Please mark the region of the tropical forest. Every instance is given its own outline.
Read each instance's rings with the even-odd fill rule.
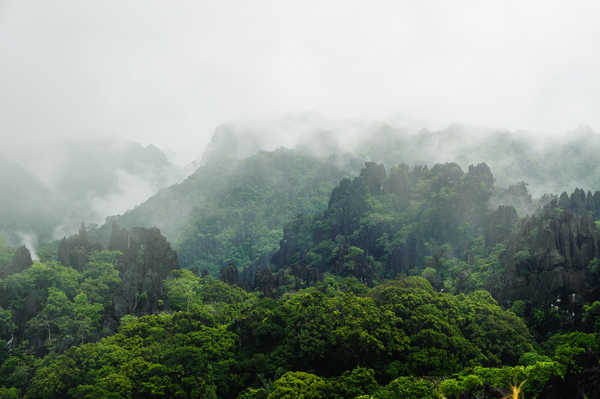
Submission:
[[[401,153],[408,141],[447,140],[449,131],[427,132],[408,138],[385,125],[361,147],[365,153],[335,151],[323,157],[303,148],[263,150],[237,160],[230,148],[245,143],[228,129],[218,129],[198,169],[178,183],[165,188],[125,214],[108,217],[103,224],[82,223],[73,234],[40,242],[36,249],[11,244],[10,225],[0,247],[0,391],[2,398],[104,398],[125,399],[158,398],[307,398],[596,398],[600,384],[600,193],[577,188],[569,192],[532,195],[525,180],[502,186],[509,174],[494,175],[494,160],[462,166],[455,162],[406,164]],[[519,140],[502,132],[488,143],[506,142],[506,157]],[[567,165],[564,173],[586,180],[577,167]],[[553,173],[543,164],[522,174]],[[388,160],[397,151],[397,164]],[[582,153],[580,162],[592,161]],[[328,141],[328,133],[315,136]]]
[[[58,0],[0,0],[0,399],[600,399],[600,1],[586,0],[390,0]]]

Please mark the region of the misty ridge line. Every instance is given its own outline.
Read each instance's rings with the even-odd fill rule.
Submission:
[[[437,163],[456,162],[465,170],[470,164],[485,162],[490,164],[500,185],[505,186],[525,181],[534,195],[567,191],[579,187],[589,190],[600,188],[600,181],[586,181],[584,170],[574,163],[588,161],[593,157],[594,149],[600,148],[600,136],[588,126],[580,126],[561,135],[551,135],[521,130],[494,129],[454,123],[445,128],[434,130],[408,124],[404,125],[385,122],[362,120],[349,120],[333,121],[316,114],[299,114],[272,121],[227,123],[217,128],[200,161],[193,162],[193,166],[199,166],[211,159],[224,158],[243,159],[263,150],[270,151],[280,147],[296,149],[315,156],[326,157],[332,154],[347,153],[361,157],[367,161],[381,162],[390,167],[400,163],[411,165],[432,165]],[[548,168],[554,164],[548,158],[567,162],[574,170],[565,170],[566,176],[550,176]],[[534,169],[547,176],[532,176],[525,172],[529,169]],[[568,154],[572,159],[559,155]]]
[[[252,156],[262,151],[273,151],[279,148],[290,148],[318,158],[347,153],[369,161],[381,162],[390,167],[400,163],[415,165],[456,162],[463,168],[479,162],[486,162],[491,166],[499,185],[506,187],[524,181],[533,195],[539,197],[546,193],[558,193],[580,187],[591,190],[600,188],[600,181],[591,181],[582,170],[556,177],[543,162],[561,152],[575,153],[579,156],[592,157],[594,149],[600,149],[600,141],[597,134],[588,127],[581,127],[564,135],[549,139],[533,133],[485,128],[454,124],[440,130],[396,127],[391,123],[362,120],[333,120],[314,114],[289,114],[279,119],[230,122],[218,126],[200,158],[183,167],[176,166],[158,147],[150,144],[146,146],[116,138],[65,140],[53,144],[46,143],[9,154],[3,151],[3,158],[9,162],[18,163],[29,174],[30,184],[48,190],[50,198],[46,202],[60,204],[69,203],[68,209],[52,222],[52,230],[40,233],[29,227],[7,233],[23,245],[29,246],[34,253],[35,241],[61,238],[75,232],[82,221],[91,224],[102,223],[108,216],[121,214],[142,203],[162,189],[181,181],[195,172],[199,167],[216,162],[235,162]],[[60,207],[54,204],[49,207],[56,209]],[[30,206],[41,208],[38,203]]]

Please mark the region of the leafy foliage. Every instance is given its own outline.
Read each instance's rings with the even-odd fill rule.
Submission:
[[[13,249],[0,242],[0,395],[21,398],[364,398],[496,398],[508,395],[534,397],[589,397],[600,382],[599,364],[600,276],[599,195],[581,191],[551,199],[535,213],[522,219],[508,199],[522,208],[535,207],[524,184],[498,190],[487,164],[468,167],[466,173],[455,163],[410,167],[399,165],[387,171],[383,166],[369,161],[355,178],[346,178],[338,160],[320,161],[295,151],[262,152],[248,159],[207,165],[185,182],[157,196],[138,209],[89,232],[83,223],[78,233],[44,248],[41,262],[33,262],[26,248]],[[161,218],[172,235],[177,236],[177,254],[157,227],[121,227],[116,221],[151,223]],[[184,204],[169,201],[180,196]]]

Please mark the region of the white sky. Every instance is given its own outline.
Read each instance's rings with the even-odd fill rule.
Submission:
[[[584,124],[600,129],[600,1],[448,1],[256,0],[136,1],[116,0],[88,1],[0,0],[0,138],[4,141],[83,135],[115,135],[172,150],[180,163],[199,156],[217,124],[242,118],[267,118],[290,112],[317,112],[333,118],[383,118],[399,113],[437,127],[451,122],[556,133]]]

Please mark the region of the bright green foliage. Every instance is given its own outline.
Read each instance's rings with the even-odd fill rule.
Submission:
[[[99,397],[109,391],[114,398],[144,398],[177,397],[202,398],[209,397],[218,391],[231,389],[229,368],[236,343],[235,335],[214,324],[207,314],[201,313],[192,317],[181,314],[148,316],[129,321],[113,336],[97,343],[71,348],[61,355],[49,360],[35,375],[27,392],[26,398],[56,398]]]
[[[514,301],[509,310],[516,314],[518,316],[523,317],[525,313],[526,308],[526,304],[525,301],[521,300],[517,300],[515,301]]]
[[[596,361],[600,360],[600,339],[599,334],[576,332],[561,334],[557,334],[551,337],[545,344],[548,353],[552,354],[552,358],[560,364],[562,376],[568,373],[580,373],[584,368],[580,365],[580,361],[590,357]]]
[[[73,269],[57,264],[49,264],[35,263],[34,265],[22,272],[8,276],[5,280],[0,280],[0,304],[13,312],[13,319],[17,327],[18,333],[22,334],[28,322],[32,319],[44,308],[51,288],[56,293],[60,292],[69,298],[73,298],[77,293],[81,274]],[[35,347],[40,347],[43,342],[38,343],[34,341],[34,337],[29,337]],[[57,302],[63,300],[56,295]]]
[[[587,326],[589,330],[594,331],[600,333],[600,301],[594,301],[592,304],[584,306],[584,310],[583,321]]]
[[[410,337],[410,354],[407,359],[396,372],[421,375],[444,374],[457,371],[469,364],[499,365],[503,363],[515,363],[521,353],[531,349],[531,338],[522,320],[512,314],[501,309],[486,291],[477,291],[468,296],[460,295],[456,296],[435,292],[426,280],[415,277],[394,281],[375,287],[370,294],[380,306],[390,310],[404,321],[403,328]]]
[[[9,276],[0,282],[0,305],[11,310],[15,344],[25,337],[30,347],[36,351],[42,352],[50,350],[62,351],[71,345],[78,344],[95,339],[101,334],[102,324],[112,313],[112,301],[120,281],[119,273],[115,266],[119,254],[105,251],[90,254],[89,260],[80,271],[55,263],[36,263],[24,271]]]
[[[90,303],[86,294],[82,292],[75,296],[73,300],[71,321],[72,319],[75,323],[73,330],[75,337],[82,343],[94,335],[92,334],[99,329],[99,323],[102,317],[103,304],[99,303]]]
[[[69,392],[75,397],[89,399],[130,399],[132,396],[133,387],[134,383],[127,377],[116,373],[114,374],[110,374],[105,377],[100,378],[92,385],[80,385]]]
[[[476,367],[472,371],[463,373],[457,378],[446,379],[440,383],[440,391],[449,399],[481,396],[485,390],[495,390],[508,392],[511,385],[519,385],[522,381],[527,381],[523,386],[523,391],[528,398],[538,398],[547,383],[551,378],[560,376],[560,368],[557,362],[550,361],[545,361],[526,366],[522,366],[495,368],[490,368]]]
[[[459,398],[467,392],[464,386],[460,380],[452,378],[446,379],[441,382],[439,386],[439,391],[447,398],[451,399],[455,398]]]
[[[119,252],[109,251],[101,251],[90,254],[88,263],[84,267],[82,274],[83,281],[81,281],[80,289],[87,295],[90,301],[102,303],[108,308],[112,305],[112,296],[117,286],[120,284],[121,280],[119,273],[115,266],[118,264]]]
[[[49,355],[35,370],[35,376],[26,377],[26,398],[49,398],[108,397],[133,399],[167,397],[284,397],[318,397],[339,399],[364,395],[385,398],[435,395],[433,383],[417,377],[424,375],[446,375],[470,367],[515,360],[532,346],[527,331],[516,316],[499,308],[486,292],[477,291],[468,296],[435,292],[428,281],[419,277],[409,277],[377,286],[362,297],[345,288],[344,280],[291,293],[279,299],[258,298],[210,277],[200,278],[188,271],[176,271],[166,283],[166,304],[184,311],[139,317],[125,316],[118,333],[97,342],[72,347],[59,354]],[[50,287],[47,302],[29,326],[39,328],[47,343],[49,333],[56,347],[70,336],[75,341],[86,340],[90,325],[97,321],[103,305],[91,303],[82,292],[71,298],[57,287]],[[460,386],[481,386],[472,378]]]
[[[166,294],[168,299],[168,303],[171,308],[175,310],[181,310],[188,311],[198,305],[200,281],[191,271],[183,269],[173,272],[173,278],[165,281]]]
[[[539,362],[549,362],[553,360],[549,357],[545,355],[538,354],[537,352],[525,352],[519,359],[518,363],[525,366],[529,366],[535,364]]]
[[[394,378],[400,375],[444,375],[477,365],[496,365],[502,362],[516,362],[521,354],[532,349],[530,336],[522,321],[511,313],[504,311],[485,292],[477,292],[469,296],[454,296],[433,291],[429,283],[422,278],[411,277],[376,287],[364,298],[347,293],[331,290],[333,296],[328,296],[313,288],[301,291],[277,302],[265,299],[257,302],[241,312],[241,319],[235,323],[235,331],[239,336],[250,365],[257,368],[255,372],[276,375],[279,370],[304,370],[326,377],[340,375],[350,367],[361,366],[373,369],[378,379]]]
[[[286,318],[287,346],[298,349],[291,360],[296,367],[307,367],[319,369],[328,373],[338,373],[343,365],[360,364],[371,364],[377,360],[401,352],[405,347],[406,339],[401,330],[395,328],[399,322],[392,313],[383,311],[377,307],[372,299],[345,295],[329,299],[315,292],[295,296],[281,306]],[[328,364],[323,369],[318,366],[324,363]],[[336,359],[335,363],[330,360]]]
[[[62,291],[50,286],[44,308],[33,318],[28,323],[27,334],[31,337],[45,337],[45,345],[51,350],[63,350],[72,343],[83,343],[95,333],[99,328],[103,307],[102,303],[89,303],[86,293],[80,293],[75,296],[72,301]]]
[[[21,395],[20,397],[19,391],[15,388],[6,388],[0,387],[0,397],[4,399],[20,399]]]
[[[377,399],[411,399],[415,398],[430,399],[437,399],[438,395],[435,391],[433,383],[432,383],[421,378],[409,377],[398,377],[383,388],[375,393],[374,398]]]
[[[312,289],[293,296],[289,299],[270,306],[264,302],[258,302],[257,306],[243,312],[239,325],[239,335],[247,346],[256,353],[252,361],[264,356],[259,352],[265,352],[273,363],[270,367],[277,368],[313,370],[325,375],[337,375],[353,365],[364,364],[374,364],[399,355],[405,348],[406,338],[401,329],[397,328],[399,321],[391,312],[386,312],[376,306],[372,299],[345,294],[330,298],[317,291]]]
[[[214,312],[221,322],[233,320],[243,308],[242,303],[250,297],[244,290],[238,287],[229,285],[221,281],[209,276],[200,278],[187,269],[180,269],[172,272],[172,277],[164,282],[167,296],[167,303],[171,309],[180,311],[193,312],[208,310]]]
[[[200,298],[204,303],[224,303],[233,304],[241,302],[248,298],[248,293],[239,287],[231,286],[223,282],[210,277],[200,278],[198,291]]]
[[[315,375],[303,372],[288,372],[275,381],[273,391],[268,395],[268,399],[294,399],[298,398],[309,399],[328,399],[328,385],[326,381]]]
[[[353,398],[363,395],[369,394],[374,392],[379,388],[376,380],[374,370],[360,367],[357,367],[351,371],[344,372],[341,376],[330,379],[329,397],[338,399]]]
[[[210,176],[196,174],[172,191],[184,190],[198,208],[191,213],[189,229],[177,238],[181,256],[192,269],[219,271],[219,279],[179,268],[177,256],[158,229],[110,227],[109,251],[99,251],[83,226],[78,235],[58,243],[56,254],[66,265],[48,261],[31,265],[22,249],[18,271],[8,268],[0,281],[0,393],[6,397],[63,399],[88,398],[140,399],[169,398],[333,398],[496,398],[520,383],[527,398],[540,398],[553,390],[575,385],[588,394],[596,384],[599,359],[596,233],[590,226],[600,209],[600,197],[577,191],[570,198],[565,194],[548,206],[561,210],[519,221],[513,207],[490,208],[494,179],[484,163],[463,172],[456,164],[437,165],[432,168],[397,166],[387,173],[383,166],[368,162],[357,178],[345,178],[329,193],[337,168],[322,172],[323,165],[296,153],[263,153]],[[170,218],[177,203],[166,205],[171,194],[154,198],[145,209],[163,213],[131,213],[120,220],[136,216]],[[538,331],[565,329],[545,342],[535,342],[522,316]],[[557,295],[565,281],[584,287],[580,291]],[[552,283],[554,292],[524,290],[532,282],[543,288]],[[528,193],[521,186],[500,194]],[[537,267],[550,267],[547,274],[531,272]],[[205,187],[196,191],[189,187],[200,181]],[[106,233],[106,227],[90,232],[97,236]],[[187,218],[179,216],[172,224],[182,224]],[[512,282],[521,289],[510,291]]]

